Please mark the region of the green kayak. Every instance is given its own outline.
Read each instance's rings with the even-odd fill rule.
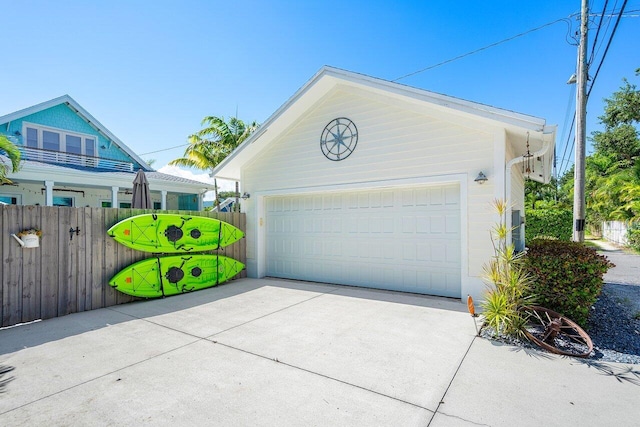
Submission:
[[[110,285],[119,291],[132,296],[147,298],[153,298],[167,296],[194,291],[215,286],[234,277],[244,268],[244,264],[228,257],[216,255],[198,254],[179,255],[151,258],[143,260],[129,266],[118,273],[109,281]]]
[[[171,214],[143,214],[124,219],[113,226],[108,230],[108,234],[121,244],[136,250],[154,253],[179,253],[215,250],[221,247],[225,247],[241,239],[245,235],[240,229],[220,220],[206,217]]]

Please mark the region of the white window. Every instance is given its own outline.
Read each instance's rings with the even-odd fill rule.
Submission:
[[[77,163],[84,166],[95,167],[97,164],[97,160],[92,158],[98,156],[97,147],[97,141],[95,136],[82,134],[69,131],[51,128],[47,128],[25,122],[23,132],[26,137],[24,143],[26,147],[72,154],[78,156],[87,156],[82,161]],[[57,156],[56,159],[63,162],[76,163],[71,161],[71,157],[62,156],[62,157]]]

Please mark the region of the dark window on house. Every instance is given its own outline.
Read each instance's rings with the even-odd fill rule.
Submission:
[[[73,207],[73,198],[69,197],[53,197],[53,206],[68,207]]]
[[[58,133],[44,130],[43,133],[43,149],[47,150],[60,151],[60,134]]]
[[[28,126],[25,128],[26,136],[24,143],[26,147],[38,149],[42,149],[73,154],[79,156],[89,156],[81,162],[77,162],[78,157],[73,157],[69,158],[64,156],[52,157],[48,157],[49,160],[54,159],[63,163],[72,163],[85,166],[94,167],[98,166],[98,160],[93,157],[98,157],[97,144],[97,139],[92,136],[73,133],[62,130],[58,131],[35,127]]]
[[[38,133],[37,129],[27,127],[26,132],[26,146],[30,148],[38,148]]]
[[[17,197],[10,196],[6,196],[0,195],[0,203],[2,204],[17,205]]]
[[[69,153],[80,155],[82,154],[82,138],[78,136],[70,135],[66,135],[66,151]]]

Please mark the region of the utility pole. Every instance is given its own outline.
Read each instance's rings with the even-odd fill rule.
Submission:
[[[574,201],[573,216],[574,222],[573,241],[578,242],[584,242],[585,214],[585,168],[586,146],[586,116],[587,94],[586,90],[588,78],[587,51],[588,9],[588,0],[582,0],[581,12],[580,41],[578,56],[577,71],[576,114],[575,151],[574,184]]]

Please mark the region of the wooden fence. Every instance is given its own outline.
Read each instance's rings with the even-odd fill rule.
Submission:
[[[121,220],[131,216],[156,211],[133,209],[77,208],[57,207],[0,205],[0,258],[2,262],[0,274],[0,326],[4,327],[34,320],[51,318],[78,312],[101,308],[132,301],[134,298],[116,291],[108,285],[109,279],[126,266],[151,256],[147,253],[136,251],[119,244],[106,234],[109,227]],[[187,215],[199,215],[220,219],[246,231],[246,214],[184,211],[162,211]],[[10,235],[29,228],[39,228],[43,233],[39,248],[22,248]],[[245,238],[218,252],[247,264]],[[80,230],[78,234],[69,232],[71,228]],[[243,271],[237,277],[245,277],[247,272]]]

